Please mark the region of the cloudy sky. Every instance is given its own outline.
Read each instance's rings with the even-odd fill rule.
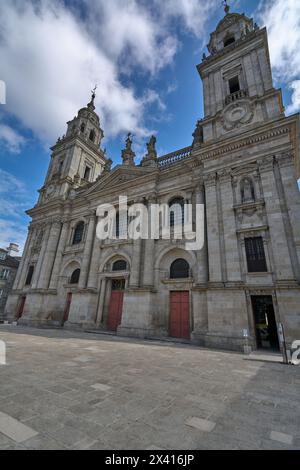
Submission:
[[[157,135],[159,155],[190,145],[196,120],[203,116],[202,85],[195,66],[200,62],[211,32],[224,14],[221,0],[1,0],[0,5],[0,79],[5,81],[7,88],[7,105],[0,105],[0,246],[6,246],[11,241],[23,245],[29,219],[23,211],[33,206],[37,197],[37,189],[42,186],[49,161],[49,148],[66,130],[65,122],[74,117],[78,110],[89,101],[91,88],[97,83],[98,88],[96,103],[105,137],[103,145],[114,162],[118,164],[126,132],[131,131],[135,136],[135,148],[138,158],[143,154],[146,141],[153,132]],[[259,25],[268,27],[272,65],[276,87],[282,87],[287,114],[300,111],[300,0],[231,0],[232,11],[244,12],[249,16],[253,16]]]

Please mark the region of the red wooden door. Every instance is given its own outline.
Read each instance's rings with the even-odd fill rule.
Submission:
[[[108,319],[107,326],[108,330],[115,331],[117,331],[118,326],[121,324],[122,316],[123,302],[124,292],[119,290],[113,290],[111,293],[110,304],[109,302]]]
[[[63,322],[63,324],[68,321],[70,309],[71,304],[72,300],[72,293],[68,293],[67,298],[66,305],[64,313]]]
[[[170,336],[180,338],[190,338],[190,330],[189,307],[189,291],[174,291],[170,293]]]
[[[24,296],[23,298],[22,296],[20,303],[17,315],[17,319],[20,319],[22,317],[24,310],[26,300],[26,296]]]

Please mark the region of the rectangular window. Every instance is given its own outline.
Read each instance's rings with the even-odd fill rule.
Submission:
[[[263,241],[262,237],[256,237],[254,238],[246,238],[245,240],[246,258],[247,256],[248,273],[257,272],[267,272],[267,266],[265,254]]]
[[[84,178],[85,180],[89,181],[90,179],[91,168],[87,166],[85,167]]]
[[[239,78],[237,75],[229,80],[229,86],[230,94],[236,93],[236,92],[240,91],[240,87]]]
[[[34,266],[30,266],[28,272],[25,284],[27,286],[31,285],[33,275],[34,271]]]
[[[8,269],[3,269],[0,275],[0,279],[4,280],[8,280],[10,274],[10,270]]]
[[[58,169],[58,174],[61,175],[62,173],[64,163],[62,160],[59,164]]]

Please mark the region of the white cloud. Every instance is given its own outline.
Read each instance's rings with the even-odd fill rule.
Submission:
[[[18,195],[23,196],[26,192],[26,188],[23,182],[8,172],[1,169],[0,170],[0,194],[9,193],[13,195]]]
[[[287,108],[287,112],[295,112],[300,109],[299,85],[300,73],[300,4],[299,0],[285,0],[284,2],[280,0],[265,0],[261,2],[259,9],[260,22],[266,25],[268,30],[269,42],[271,61],[273,68],[275,80],[280,83],[286,82],[294,91],[292,98],[292,104]]]
[[[106,136],[110,137],[130,130],[142,139],[152,132],[145,126],[145,117],[150,103],[147,99],[147,79],[157,73],[172,62],[179,46],[178,32],[173,26],[174,19],[181,21],[182,28],[194,33],[200,38],[203,34],[203,27],[213,7],[218,1],[209,2],[202,0],[171,0],[147,2],[143,0],[75,0],[66,7],[62,0],[13,0],[1,3],[0,30],[0,61],[6,66],[1,70],[2,78],[7,84],[7,110],[16,116],[22,124],[47,144],[52,144],[65,130],[65,124],[89,99],[89,91],[96,82],[99,86],[96,102]],[[142,72],[145,77],[145,95],[137,97],[133,86],[123,84],[121,78],[123,73],[134,75]],[[160,97],[156,102],[160,114],[162,110]],[[23,142],[16,142],[15,152]]]
[[[20,153],[22,148],[26,141],[26,139],[9,126],[8,126],[4,124],[0,124],[0,143],[4,145],[4,146],[9,152],[14,153]]]
[[[27,235],[26,227],[24,230],[24,224],[19,223],[14,220],[8,220],[0,219],[0,248],[7,248],[10,243],[16,243],[19,247],[19,251],[18,256],[20,256],[24,248],[25,243]]]
[[[30,200],[27,189],[23,182],[8,172],[0,169],[0,247],[7,247],[11,241],[12,242],[19,244],[22,251],[27,233],[24,211],[30,206]]]
[[[155,4],[159,8],[162,15],[168,20],[171,18],[178,18],[182,23],[183,27],[195,35],[196,37],[201,38],[205,41],[207,40],[203,34],[205,25],[209,17],[213,14],[215,9],[220,6],[220,0],[211,0],[207,1],[201,0],[154,0]]]
[[[292,95],[292,103],[287,107],[286,111],[288,114],[292,114],[295,113],[300,110],[300,80],[296,80],[291,83],[290,88],[293,90]]]

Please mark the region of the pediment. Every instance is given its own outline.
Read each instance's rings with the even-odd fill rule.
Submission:
[[[85,193],[88,194],[95,192],[104,190],[108,188],[113,188],[128,182],[133,182],[133,181],[157,172],[153,168],[133,167],[127,167],[120,165],[107,174],[103,173],[98,179]]]

